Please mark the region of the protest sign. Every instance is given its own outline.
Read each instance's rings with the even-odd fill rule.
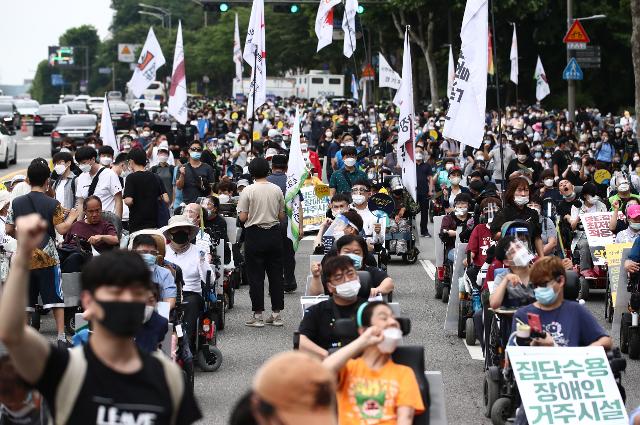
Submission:
[[[609,282],[612,300],[612,304],[615,306],[620,272],[622,253],[625,248],[631,248],[633,244],[631,241],[627,243],[609,244],[605,245],[606,258],[608,266]]]
[[[595,424],[624,425],[628,424],[628,417],[603,347],[523,347],[509,346],[507,352],[517,383],[529,424],[534,425],[569,424]]]
[[[327,209],[328,209],[329,199],[326,197],[319,198],[316,194],[314,185],[302,186],[301,191],[303,198],[302,206],[303,208],[303,228],[305,232],[318,230],[324,220]]]
[[[587,213],[580,215],[589,246],[594,265],[606,265],[606,256],[605,245],[614,243],[614,235],[609,229],[609,224],[611,216],[611,212],[605,212],[601,213]]]
[[[376,193],[369,198],[368,205],[369,209],[373,212],[378,210],[383,211],[389,216],[393,214],[395,207],[395,203],[392,197],[386,194],[382,193]]]

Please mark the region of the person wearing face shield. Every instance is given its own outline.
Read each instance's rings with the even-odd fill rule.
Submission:
[[[389,306],[383,302],[370,302],[359,307],[356,319],[359,337],[349,344],[329,356],[323,361],[323,365],[338,376],[338,390],[337,394],[339,423],[346,425],[356,425],[369,421],[371,411],[384,418],[386,423],[395,424],[411,424],[415,415],[424,412],[425,408],[415,375],[412,369],[394,362],[390,357],[402,340],[402,331]],[[377,394],[369,394],[365,397],[356,397],[362,387],[369,388],[381,388]],[[392,392],[383,390],[387,385],[398,390]]]
[[[534,301],[533,290],[529,285],[529,279],[531,264],[534,258],[533,254],[529,250],[527,244],[513,235],[509,235],[499,240],[496,246],[495,251],[496,259],[502,262],[503,268],[494,270],[494,287],[489,296],[489,306],[495,310],[501,307],[510,308],[515,308],[529,304]],[[505,331],[504,336],[508,335],[508,327]]]
[[[37,213],[19,218],[16,226],[18,245],[0,303],[0,339],[6,346],[19,376],[42,393],[56,423],[79,424],[96,423],[97,419],[106,414],[129,417],[138,423],[153,418],[154,423],[169,425],[173,416],[179,412],[177,424],[190,424],[202,418],[201,412],[191,393],[182,384],[183,374],[177,365],[167,358],[142,352],[135,345],[134,337],[143,325],[145,308],[152,286],[148,267],[138,254],[126,251],[115,250],[92,259],[83,270],[81,278],[81,300],[84,310],[84,316],[91,324],[92,332],[86,345],[69,350],[52,346],[47,339],[28,326],[24,320],[29,278],[28,263],[33,251],[37,249],[46,233],[47,224]]]
[[[323,358],[327,357],[329,348],[336,348],[340,346],[338,337],[333,333],[333,327],[337,319],[348,318],[354,319],[358,308],[367,299],[358,297],[360,289],[360,283],[356,269],[351,258],[345,255],[339,255],[326,259],[322,267],[322,274],[326,283],[326,287],[331,299],[321,302],[311,307],[306,311],[299,327],[300,337],[300,350],[316,354]]]

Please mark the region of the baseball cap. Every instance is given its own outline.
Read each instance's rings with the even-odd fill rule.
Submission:
[[[239,179],[237,182],[237,187],[245,187],[249,185],[249,181],[246,179]]]
[[[265,159],[270,159],[273,157],[278,154],[277,150],[272,148],[268,148],[265,154]]]
[[[279,132],[277,129],[270,129],[268,132],[268,137],[271,138],[275,137],[281,134]]]
[[[168,143],[165,141],[163,141],[159,143],[158,147],[158,151],[163,150],[164,150],[168,151],[169,149]]]
[[[640,205],[637,205],[633,204],[635,205],[630,205],[627,209],[627,217],[633,219],[638,218],[636,217],[640,216]]]
[[[307,354],[297,351],[288,351],[274,356],[270,359],[259,369],[254,378],[252,387],[254,394],[270,404],[275,408],[278,416],[285,425],[336,425],[337,421],[334,413],[336,385],[334,376],[325,368],[319,360]]]

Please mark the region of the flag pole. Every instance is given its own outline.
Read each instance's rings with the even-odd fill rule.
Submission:
[[[258,47],[257,45],[254,54],[254,66],[252,71],[253,75],[253,79],[251,85],[253,90],[252,101],[252,114],[251,119],[250,136],[249,134],[250,140],[250,148],[253,152],[253,141],[254,143],[253,136],[254,131],[255,113],[256,115],[255,108],[256,82],[257,78],[256,70],[257,64]]]
[[[498,138],[500,149],[501,172],[502,184],[502,190],[504,193],[506,188],[504,162],[504,147],[501,140],[502,132],[502,125],[501,123],[502,115],[500,99],[500,88],[497,55],[497,43],[493,42],[492,51],[494,66],[494,70],[496,85],[496,102],[498,113]],[[494,36],[495,38],[495,23],[494,4],[494,0],[491,0],[491,24]]]

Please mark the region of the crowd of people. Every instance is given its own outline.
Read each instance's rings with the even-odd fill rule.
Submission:
[[[530,312],[539,316],[546,335],[532,340],[531,346],[612,346],[612,339],[583,305],[563,297],[568,270],[575,270],[587,279],[598,275],[580,219],[584,213],[611,211],[610,229],[617,242],[634,242],[634,249],[623,267],[630,273],[640,272],[640,163],[634,120],[627,111],[618,117],[581,107],[574,118],[536,106],[508,107],[504,114],[486,113],[486,133],[478,149],[442,137],[446,111],[429,107],[415,117],[416,199],[402,184],[395,106],[279,99],[261,106],[254,120],[247,119],[244,105],[218,100],[192,103],[186,125],[171,125],[170,120],[152,120],[143,109],[135,114],[133,128],[119,136],[118,152],[93,135],[80,144],[65,138],[50,162],[38,157],[29,164],[26,176],[15,176],[0,194],[3,246],[12,263],[0,300],[0,338],[9,354],[0,358],[1,424],[102,423],[187,424],[199,420],[202,414],[176,363],[158,351],[170,320],[157,314],[158,301],[183,309],[184,332],[194,350],[199,316],[207,300],[201,286],[216,270],[210,246],[219,239],[224,243],[223,265],[244,264],[243,281],[249,285],[252,315],[243,323],[251,328],[280,327],[296,318],[285,314],[285,291],[326,297],[306,310],[299,326],[299,350],[274,356],[258,370],[251,388],[232,410],[231,424],[412,424],[415,417],[429,411],[413,370],[391,358],[406,332],[389,302],[400,279],[387,270],[388,251],[408,255],[412,244],[389,236],[416,227],[416,238],[441,238],[446,260],[454,263],[457,241],[467,242],[466,273],[481,293],[484,309],[518,308],[513,321],[527,323]],[[300,148],[311,184],[329,186],[329,207],[312,246],[323,258],[310,264],[308,284],[302,292],[295,277],[295,251],[288,222],[287,171],[296,106],[302,111]],[[61,275],[81,272],[81,309],[92,330],[77,347],[71,348],[74,331],[63,293]],[[31,326],[33,314],[51,308],[56,325],[57,343],[53,345]],[[235,218],[240,232],[237,247],[230,244],[223,213]],[[489,326],[480,308],[473,317],[481,345],[486,346],[484,329]],[[335,328],[339,320],[353,321],[353,336],[346,340]],[[377,194],[384,194],[392,206],[388,212],[369,202]],[[434,215],[444,215],[441,228],[432,236],[429,223]],[[264,275],[267,279],[271,314],[265,314]],[[503,327],[507,338],[513,327]],[[560,322],[563,332],[553,332]],[[299,236],[305,231],[300,219]]]

